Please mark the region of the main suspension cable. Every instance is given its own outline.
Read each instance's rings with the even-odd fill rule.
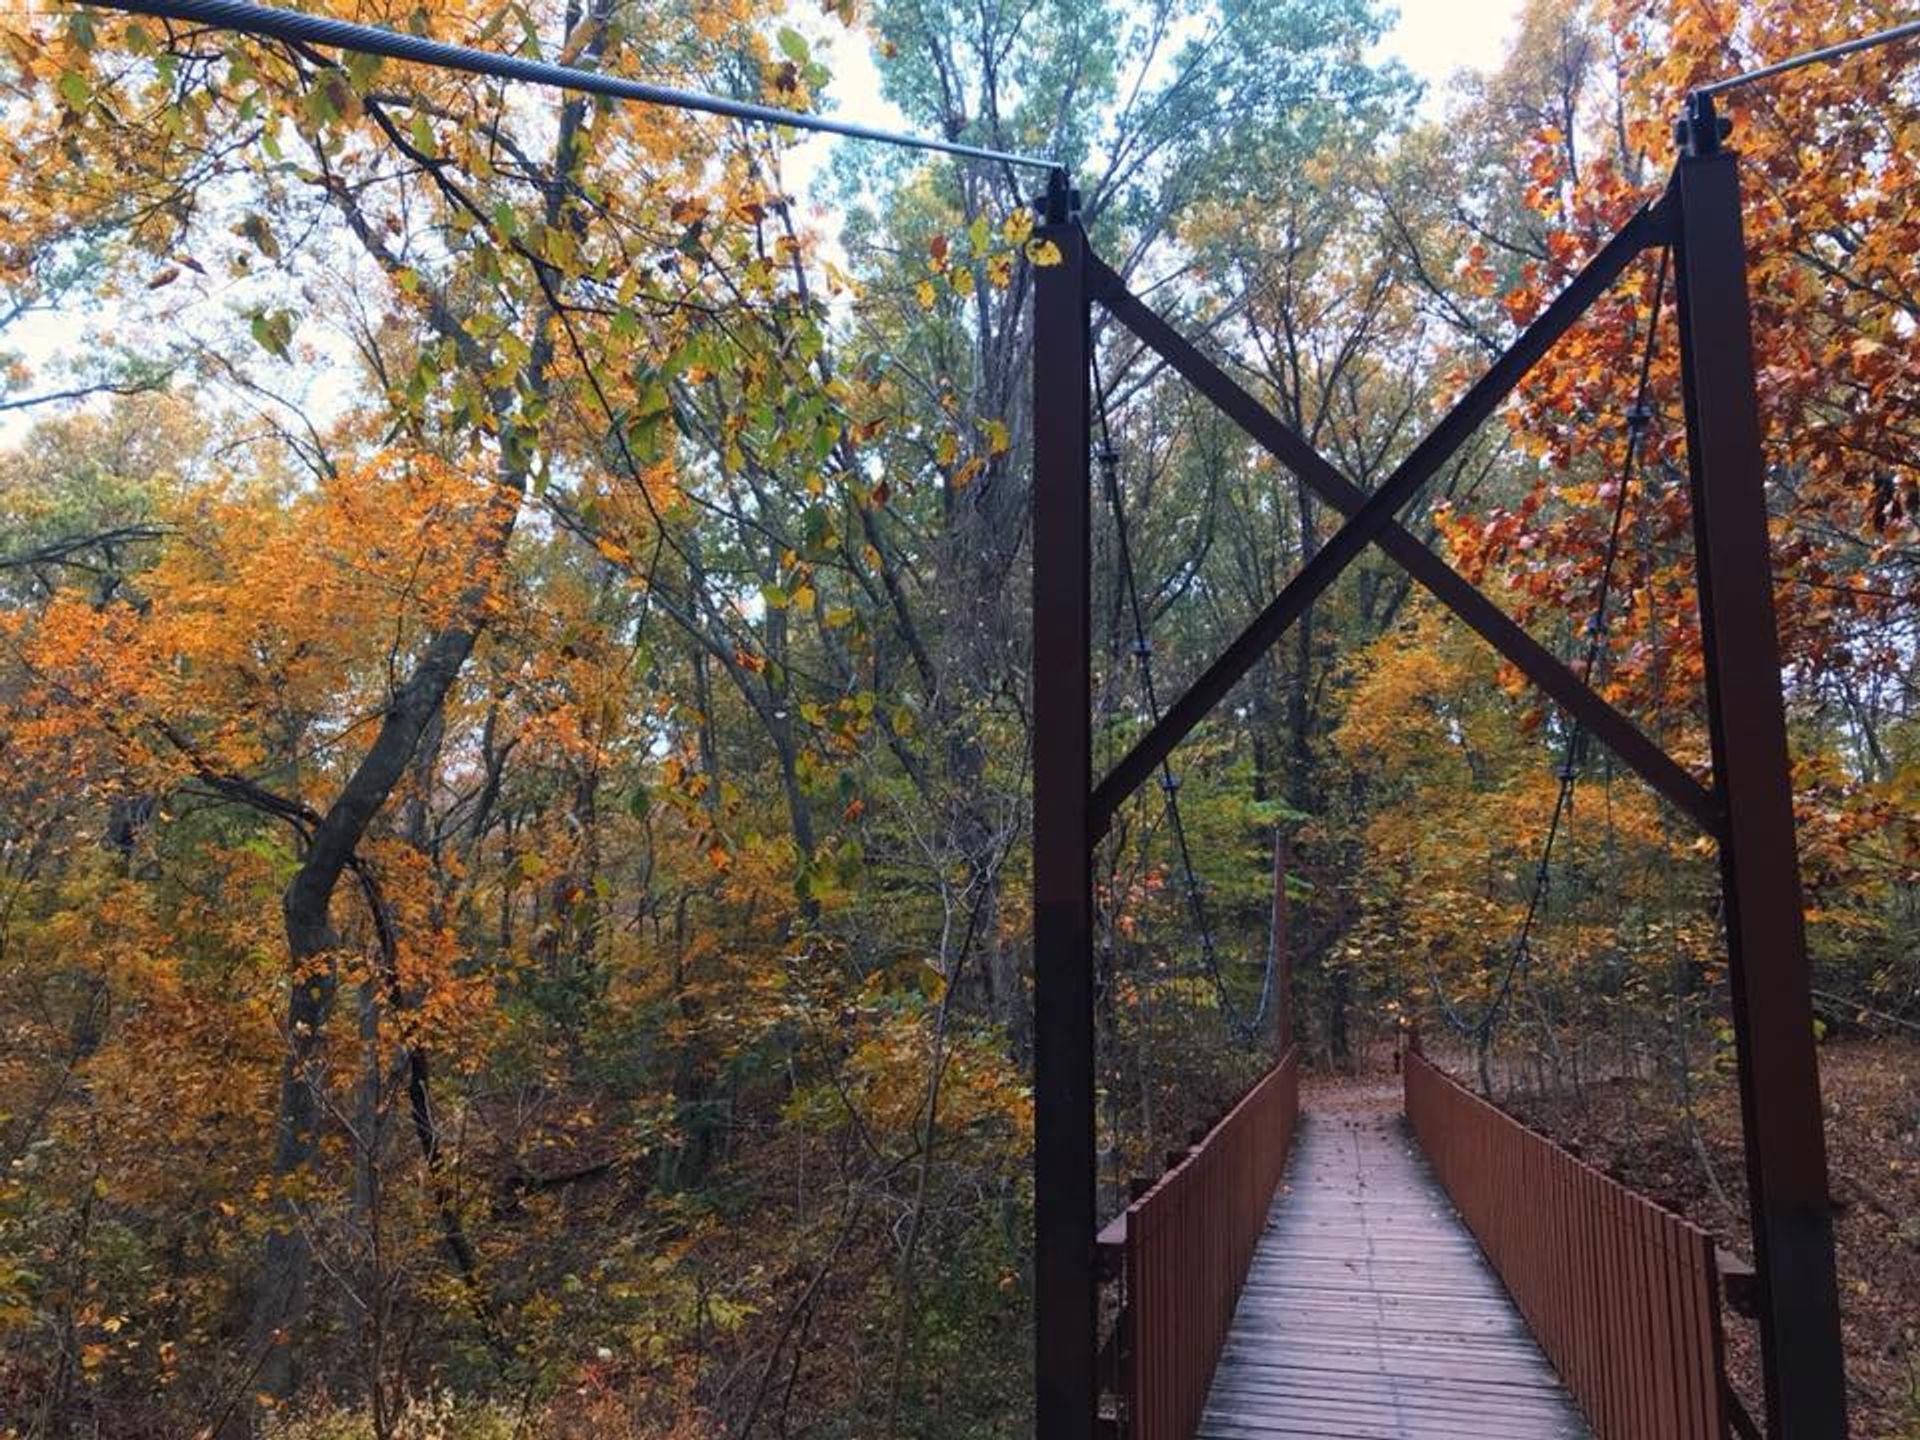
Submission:
[[[605,97],[716,115],[764,125],[788,127],[1064,175],[1064,167],[1056,161],[879,128],[816,114],[787,110],[706,93],[644,82],[586,69],[443,42],[377,27],[236,0],[92,0],[93,6],[299,43],[306,43]]]
[[[1100,441],[1097,456],[1106,497],[1113,516],[1120,584],[1128,602],[1133,633],[1133,650],[1151,725],[1161,716],[1152,666],[1152,648],[1144,605],[1140,597],[1118,471],[1120,456],[1113,439],[1108,410],[1108,398],[1096,354],[1089,355]],[[1255,1037],[1271,1001],[1273,953],[1270,947],[1259,1007],[1250,1020],[1243,1020],[1235,1011],[1222,974],[1200,883],[1196,873],[1178,799],[1179,781],[1168,759],[1163,759],[1160,766],[1166,813],[1183,873],[1188,908],[1198,937],[1203,964],[1212,983],[1223,1015],[1244,1040]]]
[[[1635,397],[1627,414],[1627,441],[1617,480],[1617,492],[1592,615],[1586,626],[1581,681],[1590,686],[1605,651],[1613,575],[1620,549],[1629,492],[1641,456],[1645,435],[1654,417],[1649,401],[1651,371],[1671,259],[1671,249],[1662,247],[1645,342],[1639,362]],[[1550,885],[1551,861],[1557,837],[1573,806],[1574,790],[1585,748],[1586,732],[1577,718],[1570,725],[1558,777],[1559,784],[1539,862],[1534,871],[1527,907],[1499,986],[1475,1030],[1475,1038],[1484,1043],[1510,997],[1519,970],[1531,954],[1531,934],[1544,906]]]
[[[1711,97],[1806,67],[1835,61],[1871,49],[1913,38],[1920,38],[1920,19],[1845,41],[1808,51],[1770,64],[1697,87],[1691,93],[1696,96]]]

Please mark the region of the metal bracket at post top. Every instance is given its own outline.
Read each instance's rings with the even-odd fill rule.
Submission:
[[[1695,158],[1717,153],[1732,130],[1731,120],[1718,114],[1713,95],[1704,91],[1694,91],[1687,96],[1683,111],[1674,124],[1675,145],[1684,156]]]
[[[1072,185],[1071,178],[1065,166],[1049,170],[1047,190],[1036,208],[1040,209],[1045,224],[1052,225],[1066,224],[1078,219],[1081,205],[1080,191]]]

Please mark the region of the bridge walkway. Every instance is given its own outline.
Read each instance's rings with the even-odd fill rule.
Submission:
[[[1396,1084],[1308,1091],[1284,1182],[1273,1201],[1214,1377],[1198,1435],[1204,1440],[1588,1440],[1591,1433],[1474,1241],[1455,1214],[1407,1127]]]

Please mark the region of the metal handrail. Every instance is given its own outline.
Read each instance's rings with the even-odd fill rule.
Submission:
[[[1722,1440],[1728,1433],[1731,1398],[1726,1386],[1718,1255],[1712,1237],[1682,1217],[1640,1196],[1462,1086],[1413,1049],[1403,1061],[1406,1112],[1419,1144],[1458,1211],[1600,1440]]]
[[[1186,1440],[1195,1433],[1252,1257],[1287,1160],[1298,1111],[1298,1050],[1295,1046],[1239,1102],[1100,1235],[1110,1274],[1124,1285],[1114,1379],[1122,1401],[1122,1433],[1130,1440]]]

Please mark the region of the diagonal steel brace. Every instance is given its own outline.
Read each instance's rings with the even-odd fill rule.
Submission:
[[[1372,495],[1362,491],[1130,291],[1112,268],[1089,256],[1089,285],[1096,300],[1259,444],[1348,518],[1345,524],[1095,788],[1091,817],[1096,834],[1103,833],[1120,805],[1368,543],[1376,544],[1709,835],[1719,835],[1723,818],[1719,800],[1612,705],[1394,518],[1504,398],[1519,380],[1641,251],[1668,238],[1665,200],[1641,208]]]

